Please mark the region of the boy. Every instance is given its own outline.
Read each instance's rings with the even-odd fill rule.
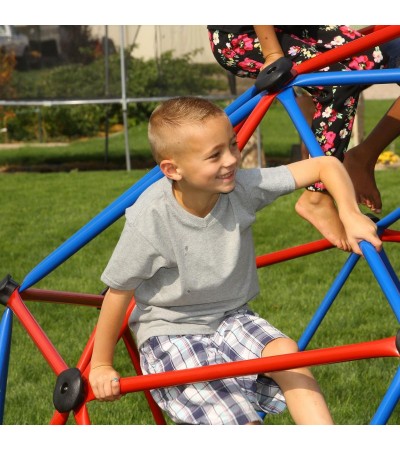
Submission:
[[[126,224],[112,256],[102,276],[109,289],[104,299],[97,327],[89,378],[95,396],[101,400],[111,401],[120,397],[119,376],[112,365],[115,344],[129,301],[135,295],[136,305],[129,322],[137,340],[143,372],[147,374],[232,361],[298,352],[297,344],[249,309],[248,302],[258,294],[258,284],[251,228],[256,212],[279,196],[321,180],[335,199],[350,245],[354,252],[361,254],[357,241],[368,240],[380,251],[381,242],[376,233],[376,225],[358,209],[352,184],[343,166],[336,158],[328,157],[315,158],[276,168],[239,170],[240,153],[232,126],[225,112],[207,100],[190,97],[170,99],[154,110],[149,123],[149,139],[154,157],[165,177],[152,185],[126,212]],[[281,412],[287,406],[295,424],[332,424],[332,418],[317,383],[308,369],[302,368],[253,376],[241,377],[152,390],[152,396],[176,423],[203,424],[246,424],[261,423],[256,409],[271,413]]]

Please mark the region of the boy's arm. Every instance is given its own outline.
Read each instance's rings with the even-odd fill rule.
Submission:
[[[382,247],[382,243],[377,234],[377,228],[376,224],[361,212],[358,206],[352,181],[343,165],[337,158],[330,156],[316,157],[290,164],[287,166],[294,177],[297,188],[303,188],[313,184],[318,181],[322,182],[335,201],[338,209],[339,216],[343,224],[350,244],[354,253],[362,255],[358,242],[364,240],[370,242],[379,252]]]
[[[97,325],[91,362],[91,369],[89,375],[89,380],[94,394],[98,399],[111,401],[120,398],[120,388],[119,383],[114,379],[119,378],[119,374],[113,367],[113,360],[115,348],[120,330],[129,304],[132,299],[134,291],[123,291],[110,288],[104,297]]]

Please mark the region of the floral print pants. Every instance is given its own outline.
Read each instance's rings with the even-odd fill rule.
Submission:
[[[360,92],[368,86],[350,85],[346,86],[305,87],[312,97],[315,108],[311,128],[318,142],[326,155],[332,155],[343,161],[350,139]],[[285,55],[297,64],[314,57],[321,53],[361,37],[360,33],[345,26],[300,26],[281,26],[275,25],[275,32]],[[260,44],[254,31],[240,35],[212,29],[209,33],[210,44],[213,54],[220,65],[238,77],[256,78],[264,62]],[[378,46],[369,50],[323,69],[327,71],[368,70],[385,68],[386,59]],[[316,185],[310,190],[324,190]]]

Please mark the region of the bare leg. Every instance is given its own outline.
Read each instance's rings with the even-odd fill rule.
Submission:
[[[347,251],[352,250],[348,243],[344,228],[339,218],[337,210],[332,197],[327,193],[309,191],[305,191],[296,204],[295,209],[298,214],[309,222],[327,239],[338,248]],[[311,125],[315,107],[311,96],[305,95],[299,95],[296,99],[299,106],[309,125]],[[301,143],[301,156],[303,160],[309,158],[309,152],[303,141]]]
[[[317,425],[327,425],[334,424],[322,393],[317,383],[309,369],[305,368],[294,369],[264,374],[274,380],[280,387],[285,397],[288,409],[295,423],[299,425],[304,425],[308,424]],[[263,357],[289,353],[293,353],[298,351],[297,344],[289,338],[279,338],[269,343],[264,349],[262,353]]]
[[[328,192],[317,192],[305,190],[296,203],[295,208],[296,212],[303,218],[309,222],[330,242],[339,249],[346,251],[351,251],[351,247],[348,242],[346,234],[342,223],[339,217],[337,209],[333,199]]]
[[[380,213],[382,206],[381,196],[377,187],[374,175],[375,165],[380,154],[400,133],[400,98],[398,98],[385,115],[362,143],[348,151],[345,155],[344,164],[353,182],[355,189],[358,203],[366,206],[376,213]]]

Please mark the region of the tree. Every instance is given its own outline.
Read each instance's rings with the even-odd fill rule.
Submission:
[[[16,66],[16,60],[14,52],[3,52],[0,48],[0,98],[10,98],[12,93],[11,82],[12,75],[14,70]]]
[[[61,25],[60,27],[62,54],[67,63],[76,63],[89,64],[96,58],[96,50],[97,40],[92,37],[89,25]]]

